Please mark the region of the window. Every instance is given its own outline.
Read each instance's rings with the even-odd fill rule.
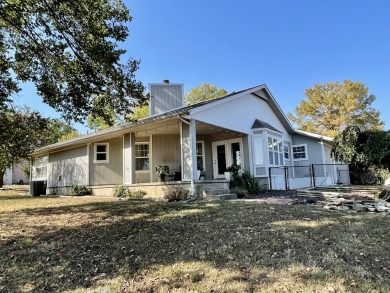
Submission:
[[[286,160],[290,160],[290,142],[285,141],[284,144],[283,149],[284,147],[284,159]]]
[[[264,165],[264,156],[263,145],[263,141],[262,136],[253,136],[253,147],[254,159],[254,163],[256,166],[259,165]]]
[[[284,165],[283,159],[284,155],[283,151],[281,138],[274,137],[272,136],[268,136],[268,145],[269,161],[269,165],[279,166]]]
[[[265,164],[264,149],[263,136],[261,135],[253,135],[252,143],[253,147],[253,154],[254,168],[254,172],[255,176],[266,176],[266,169]]]
[[[109,161],[109,144],[107,143],[97,143],[93,146],[95,146],[95,155],[94,162],[97,163],[108,163]]]
[[[45,156],[41,157],[35,158],[35,162],[33,170],[33,180],[46,180],[47,178],[47,170],[48,160],[48,156]]]
[[[138,171],[148,171],[150,170],[149,163],[149,143],[136,143],[135,146],[135,170]]]
[[[204,142],[202,141],[200,141],[196,143],[196,147],[197,163],[197,170],[199,170],[204,171],[206,168],[205,163],[205,159]]]
[[[293,159],[297,161],[300,160],[308,160],[307,151],[307,145],[305,144],[301,144],[303,145],[293,145]]]

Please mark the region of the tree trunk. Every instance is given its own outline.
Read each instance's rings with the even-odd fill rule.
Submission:
[[[5,171],[4,173],[4,171],[0,171],[0,188],[2,188],[4,184],[4,183],[3,179]]]

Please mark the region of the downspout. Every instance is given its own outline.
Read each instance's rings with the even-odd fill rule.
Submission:
[[[192,124],[186,120],[179,115],[176,117],[181,121],[187,124],[188,125]]]

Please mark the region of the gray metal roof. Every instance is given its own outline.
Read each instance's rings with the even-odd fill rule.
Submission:
[[[274,131],[279,133],[283,133],[282,132],[271,125],[270,124],[260,120],[256,119],[253,124],[251,128],[251,129],[255,129],[266,128]]]

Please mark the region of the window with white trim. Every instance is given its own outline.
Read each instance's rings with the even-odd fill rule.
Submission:
[[[290,160],[290,142],[285,141],[283,146],[284,152],[284,159],[286,160]]]
[[[284,156],[283,146],[281,138],[272,136],[268,136],[268,145],[269,165],[272,166],[281,166],[285,165],[283,160]]]
[[[149,143],[136,143],[135,146],[135,170],[138,171],[149,171],[150,169],[150,156]]]
[[[303,144],[299,145],[293,145],[292,150],[293,148],[293,160],[295,161],[304,160],[308,160],[307,148],[307,144]]]
[[[202,141],[197,141],[196,144],[197,165],[197,170],[205,171],[206,170],[205,161],[205,155],[204,142]]]
[[[95,143],[94,145],[95,153],[94,162],[97,163],[108,163],[109,161],[109,143]]]
[[[263,135],[258,135],[254,134],[252,138],[252,148],[253,156],[254,168],[254,172],[255,176],[266,176],[266,170],[265,163],[264,150]]]
[[[39,157],[35,158],[34,166],[33,171],[33,180],[46,180],[47,178],[47,172],[48,160],[48,156],[42,156],[44,157]]]

